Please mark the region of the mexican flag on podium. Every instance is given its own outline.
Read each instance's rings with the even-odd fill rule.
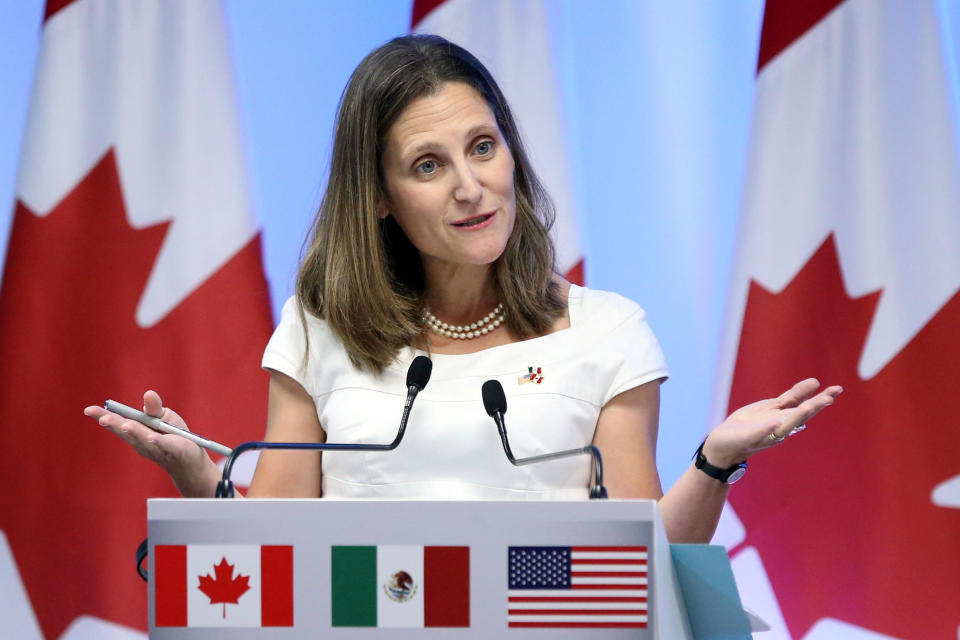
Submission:
[[[336,627],[470,627],[470,547],[444,546],[380,545],[376,546],[332,546],[331,553],[332,624]]]

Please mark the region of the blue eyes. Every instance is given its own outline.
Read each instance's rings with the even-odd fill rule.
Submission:
[[[415,171],[422,175],[432,175],[438,170],[439,164],[437,160],[431,159],[420,163],[415,167]],[[479,156],[487,156],[492,153],[494,145],[493,141],[489,140],[483,140],[474,147],[474,153]]]
[[[433,160],[429,160],[424,162],[417,166],[417,171],[424,174],[431,174],[435,172],[437,167],[437,162]]]

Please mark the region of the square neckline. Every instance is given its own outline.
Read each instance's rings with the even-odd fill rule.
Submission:
[[[511,347],[515,348],[519,345],[526,345],[539,341],[551,339],[555,336],[565,336],[577,326],[578,316],[583,297],[583,287],[570,283],[567,296],[567,310],[569,321],[568,327],[543,335],[505,344],[488,347],[474,352],[454,354],[430,353],[418,348],[414,348],[410,361],[417,356],[425,355],[435,362],[439,362],[445,360],[450,361],[457,358],[474,357],[481,357],[491,354],[497,354]],[[409,363],[398,358],[391,364],[390,368],[398,367],[405,368]]]

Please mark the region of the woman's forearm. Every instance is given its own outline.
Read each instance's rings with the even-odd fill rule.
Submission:
[[[208,458],[205,464],[200,469],[192,468],[172,468],[166,469],[181,495],[188,498],[210,498],[214,497],[221,475],[219,468]]]
[[[659,508],[669,541],[673,543],[708,543],[715,532],[723,506],[729,491],[730,485],[710,477],[691,464],[669,491],[659,501]]]

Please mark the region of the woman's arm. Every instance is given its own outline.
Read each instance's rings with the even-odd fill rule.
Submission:
[[[85,408],[84,413],[131,445],[140,455],[156,463],[168,473],[183,497],[213,498],[221,474],[217,466],[209,457],[206,452],[194,443],[177,435],[159,433],[137,422],[106,410],[101,406],[93,405]],[[176,412],[163,406],[160,396],[155,391],[149,390],[144,395],[144,412],[182,429],[189,430],[185,422]]]
[[[691,465],[665,496],[662,490],[655,460],[658,426],[660,379],[629,390],[614,397],[600,412],[594,442],[603,454],[605,482],[610,498],[644,498],[657,500],[668,538],[672,542],[708,542],[713,534],[730,486],[714,480]]]
[[[596,428],[593,443],[601,450],[604,472],[604,483],[610,498],[660,499],[663,495],[655,459],[658,428],[660,379],[634,388],[617,395],[601,409]]]
[[[321,497],[321,452],[303,451],[262,451],[247,496],[264,498],[273,497]],[[317,443],[324,442],[326,436],[319,421],[313,400],[300,384],[282,373],[271,371],[269,390],[268,421],[265,440],[277,442],[302,442]]]
[[[158,433],[139,423],[110,412],[99,406],[88,406],[84,412],[127,442],[140,454],[161,466],[171,477],[183,497],[213,497],[221,475],[219,469],[202,448],[178,435]],[[320,452],[264,451],[260,457],[251,487],[247,494],[251,497],[319,497],[321,484]],[[280,442],[323,442],[325,438],[313,401],[300,384],[284,374],[271,372],[266,440]],[[144,411],[180,428],[187,429],[185,422],[172,410],[163,406],[160,396],[152,390],[144,393]]]
[[[601,410],[594,439],[603,454],[606,485],[611,498],[656,498],[668,537],[671,542],[709,542],[715,530],[730,486],[712,478],[691,465],[667,493],[663,495],[655,463],[659,402],[659,381],[654,381],[619,394]],[[777,398],[760,401],[737,410],[709,434],[702,450],[708,462],[717,467],[726,468],[782,441],[769,437],[782,438],[832,403],[843,389],[834,385],[815,395],[819,383],[812,378],[801,382]]]

